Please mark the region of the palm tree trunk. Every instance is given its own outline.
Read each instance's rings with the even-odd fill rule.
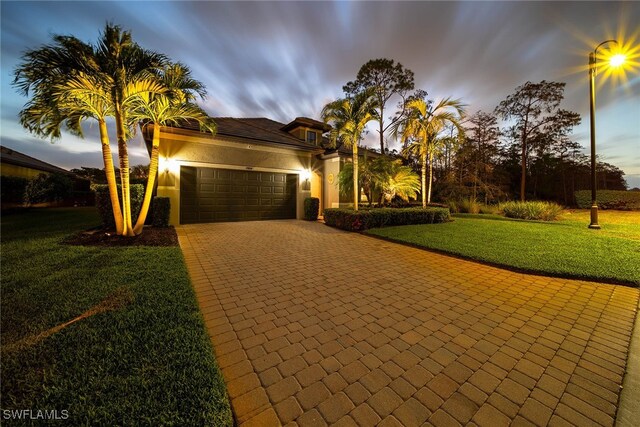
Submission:
[[[427,203],[431,203],[431,192],[432,188],[433,172],[433,152],[429,152],[429,183],[428,188]]]
[[[357,142],[354,142],[352,149],[353,155],[353,175],[354,183],[353,181],[354,197],[354,210],[357,211],[358,209],[358,198],[359,194],[358,177],[358,147]]]
[[[109,140],[106,122],[103,120],[99,120],[99,127],[103,158],[105,169],[106,178],[108,186],[116,230],[117,235],[121,235],[123,230],[123,218],[117,191],[117,186],[112,155]]]
[[[116,120],[118,144],[118,151],[120,163],[121,190],[122,194],[123,223],[123,236],[134,236],[131,215],[130,190],[129,175],[129,163],[127,142],[125,136],[125,132],[124,121],[122,115],[122,111],[117,110],[115,116]]]
[[[154,122],[152,146],[150,162],[147,183],[144,197],[140,212],[133,230],[136,235],[141,234],[144,226],[150,205],[158,169],[160,136],[160,126]]]
[[[426,152],[421,153],[421,182],[422,204],[423,208],[426,208],[427,204],[426,180]]]

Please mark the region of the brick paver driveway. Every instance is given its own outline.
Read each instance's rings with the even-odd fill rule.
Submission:
[[[177,232],[238,421],[247,425],[325,425],[453,425],[473,423],[492,427],[516,422],[525,425],[613,425],[638,298],[638,289],[519,274],[354,234],[338,231],[318,223],[298,221],[271,221],[179,226]]]

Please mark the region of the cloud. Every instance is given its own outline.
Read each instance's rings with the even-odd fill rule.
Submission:
[[[370,59],[385,57],[394,59],[415,72],[416,86],[427,90],[432,97],[462,97],[472,113],[480,109],[490,111],[517,87],[527,81],[553,80],[567,82],[563,107],[578,112],[586,119],[588,112],[588,86],[585,68],[588,51],[593,48],[585,34],[604,40],[618,25],[640,22],[640,3],[596,2],[175,2],[2,2],[1,24],[2,56],[2,134],[21,141],[25,132],[3,126],[10,120],[14,121],[25,99],[17,95],[7,80],[22,51],[49,41],[51,33],[73,34],[86,41],[95,41],[105,21],[112,21],[133,32],[134,39],[147,48],[159,51],[188,65],[208,89],[209,97],[200,104],[213,116],[265,117],[285,122],[302,115],[318,118],[323,104],[342,95],[342,85],[355,77],[360,66]],[[621,148],[628,157],[637,157],[637,120],[626,119],[638,104],[640,76],[628,81],[623,92],[608,83],[598,93],[598,132],[605,136],[614,128],[631,137]],[[588,146],[588,119],[575,129],[578,142]],[[376,134],[372,127],[367,140],[375,141]],[[613,115],[625,118],[623,122],[613,121]]]

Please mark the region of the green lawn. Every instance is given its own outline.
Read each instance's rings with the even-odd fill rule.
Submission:
[[[629,213],[601,212],[600,218],[601,230],[588,230],[588,213],[572,211],[564,214],[560,221],[546,222],[514,220],[492,215],[455,215],[451,223],[392,227],[368,230],[369,234],[382,237],[468,258],[519,270],[563,277],[597,280],[608,282],[640,285],[640,213]]]
[[[60,241],[73,232],[94,226],[99,222],[95,210],[90,208],[32,210],[31,212],[2,216],[1,285],[2,296],[0,322],[2,346],[1,385],[2,409],[67,410],[72,425],[232,425],[232,418],[224,383],[217,366],[180,250],[176,247],[97,248],[61,245]],[[77,317],[89,309],[104,306],[105,299],[111,303],[111,310],[92,315],[51,333],[51,329]],[[51,336],[37,338],[43,331],[50,331]]]

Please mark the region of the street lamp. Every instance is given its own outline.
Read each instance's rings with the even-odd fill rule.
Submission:
[[[589,228],[594,229],[600,229],[598,222],[598,209],[596,197],[596,187],[597,183],[596,174],[596,153],[595,130],[595,77],[597,73],[597,52],[599,48],[606,44],[611,43],[619,44],[616,40],[611,39],[603,42],[596,46],[593,52],[589,52],[589,66],[590,88],[590,131],[591,153],[591,200],[592,198],[591,208],[590,223]],[[616,54],[609,58],[609,64],[613,67],[620,67],[625,61],[625,56],[621,54]]]

